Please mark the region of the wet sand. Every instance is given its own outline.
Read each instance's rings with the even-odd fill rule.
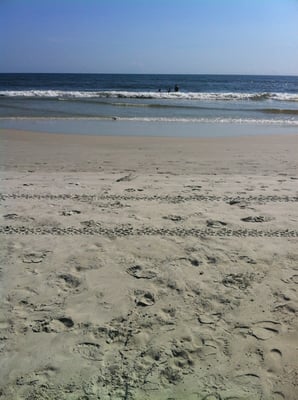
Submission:
[[[298,181],[297,166],[298,135],[283,135],[198,139],[66,135],[0,130],[1,205],[0,222],[1,296],[2,308],[0,320],[0,399],[23,399],[107,399],[292,400],[296,399],[297,385]]]

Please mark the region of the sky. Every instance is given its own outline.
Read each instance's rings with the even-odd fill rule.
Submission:
[[[298,75],[298,0],[0,0],[0,72],[32,72],[127,73],[226,74],[245,74]]]

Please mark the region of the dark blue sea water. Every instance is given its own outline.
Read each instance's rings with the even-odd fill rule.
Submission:
[[[66,121],[77,121],[77,126],[99,126],[102,121],[127,121],[132,128],[137,123],[149,123],[176,124],[190,124],[194,127],[204,124],[220,126],[228,124],[233,126],[246,125],[280,127],[298,127],[298,77],[288,76],[195,75],[145,75],[123,74],[0,74],[0,127],[25,127],[29,120],[35,124],[46,124],[59,127],[59,121],[66,125]]]

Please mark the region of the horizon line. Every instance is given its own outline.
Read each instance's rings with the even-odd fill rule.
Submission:
[[[254,73],[164,73],[136,72],[138,73],[130,72],[38,72],[0,72],[0,74],[63,74],[84,75],[82,74],[89,75],[189,75],[222,76],[283,76],[298,77],[298,72],[294,74],[291,73],[283,74]]]

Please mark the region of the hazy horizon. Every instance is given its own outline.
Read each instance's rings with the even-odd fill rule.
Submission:
[[[298,77],[298,72],[297,75],[293,74],[253,74],[231,73],[157,73],[159,72],[153,73],[148,73],[118,72],[72,72],[41,72],[37,71],[29,72],[12,72],[4,71],[0,73],[1,74],[18,74],[22,75],[31,74],[53,74],[60,75],[58,74],[81,75],[160,75],[177,76],[181,75],[190,76],[194,75],[203,76],[261,76],[268,77],[272,76],[281,77]]]

